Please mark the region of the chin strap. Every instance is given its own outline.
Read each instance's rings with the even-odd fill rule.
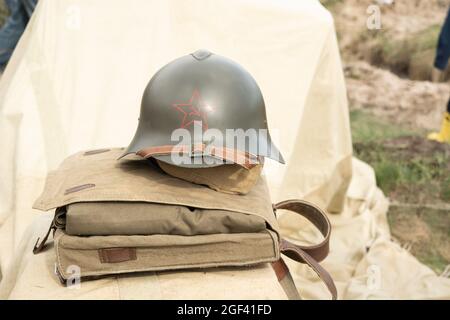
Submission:
[[[251,169],[252,168],[260,163],[260,159],[256,156],[244,151],[237,150],[224,147],[220,147],[198,143],[199,144],[187,145],[167,145],[145,148],[136,152],[136,154],[142,157],[147,158],[160,155],[165,155],[178,154],[186,156],[208,156],[228,162],[237,164],[247,169]]]
[[[298,245],[281,238],[280,249],[281,253],[298,262],[309,265],[325,284],[330,292],[333,300],[337,300],[337,290],[333,280],[330,275],[319,263],[321,261],[326,258],[329,252],[329,242],[331,230],[331,224],[324,211],[318,207],[308,202],[301,200],[286,200],[273,205],[274,213],[278,209],[288,210],[296,213],[306,218],[317,227],[324,237],[324,240],[319,244],[308,246]],[[288,268],[284,261],[281,259],[271,264],[281,285],[285,291],[289,299],[300,299],[299,294]]]

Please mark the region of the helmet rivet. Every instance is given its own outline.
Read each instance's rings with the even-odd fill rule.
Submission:
[[[194,52],[192,55],[194,58],[200,61],[205,59],[212,55],[213,54],[209,51],[205,49],[201,49]]]

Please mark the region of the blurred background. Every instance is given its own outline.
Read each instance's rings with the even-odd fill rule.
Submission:
[[[401,1],[383,0],[321,0],[322,4],[331,11],[334,16],[345,73],[349,101],[354,151],[355,156],[370,164],[376,171],[377,183],[391,201],[388,217],[393,237],[421,261],[440,274],[450,262],[450,144],[442,144],[427,140],[426,136],[429,131],[438,130],[450,93],[450,69],[445,70],[441,82],[431,82],[434,58],[439,33],[450,4],[450,0],[405,0]],[[368,6],[377,4],[381,11],[381,29],[369,30],[366,25]],[[9,12],[4,0],[0,0],[0,25],[4,24]]]
[[[371,1],[367,0],[322,0],[322,4],[329,9],[334,17],[345,72],[351,117],[354,152],[355,156],[369,163],[376,171],[377,183],[391,201],[388,217],[393,237],[420,260],[440,274],[450,262],[450,144],[441,144],[426,139],[427,133],[438,129],[450,94],[450,72],[448,68],[443,74],[441,82],[431,82],[433,65],[439,33],[450,4],[448,0]],[[366,26],[368,6],[377,4],[381,14],[381,30],[369,30]]]
[[[5,0],[1,0],[0,7],[0,23],[3,25],[9,13],[9,11],[6,5]]]

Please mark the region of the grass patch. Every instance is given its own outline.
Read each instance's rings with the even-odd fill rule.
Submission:
[[[397,186],[400,182],[402,174],[401,173],[401,167],[396,164],[386,161],[378,162],[375,167],[376,177],[379,187],[387,193],[391,193]]]
[[[423,80],[430,80],[431,72],[433,65],[433,61],[440,30],[440,25],[433,25],[425,29],[401,39],[394,38],[387,32],[380,32],[375,34],[375,38],[370,49],[373,53],[371,57],[372,62],[387,67],[397,74],[408,77],[412,79]]]
[[[403,57],[408,61],[413,54],[431,49],[435,49],[437,44],[438,39],[441,26],[439,25],[432,25],[425,29],[413,34],[406,38],[400,39],[393,39],[389,37],[384,33],[381,32],[380,43],[387,62],[396,61],[398,56]]]
[[[450,204],[450,177],[448,177],[448,178],[443,181],[442,180],[441,189],[441,198],[445,201],[449,202]]]
[[[350,115],[354,150],[356,156],[364,161],[368,162],[375,170],[378,186],[390,197],[396,200],[410,202],[414,196],[419,202],[428,201],[448,202],[450,198],[450,147],[427,141],[424,137],[426,133],[397,125],[392,124],[363,111],[352,111]]]
[[[355,52],[362,54],[361,58],[376,66],[385,68],[400,76],[415,80],[431,80],[431,76],[441,25],[432,25],[422,30],[399,38],[389,30],[382,29],[371,32],[362,32],[356,37],[352,46]],[[450,77],[450,65],[442,77],[447,81]]]
[[[392,235],[402,243],[407,243],[411,244],[411,253],[417,257],[422,262],[430,267],[438,273],[441,273],[449,263],[450,259],[450,246],[449,242],[450,234],[450,221],[448,211],[423,208],[415,208],[396,206],[390,208],[388,215],[388,220],[391,227]]]
[[[449,194],[448,190],[449,188],[445,178],[448,173],[447,165],[440,165],[432,156],[416,155],[407,156],[406,150],[395,150],[395,145],[386,147],[375,142],[367,143],[355,143],[354,148],[356,156],[364,161],[368,162],[374,168],[378,185],[386,195],[398,201],[402,201],[419,203],[438,200],[445,202]],[[444,184],[448,188],[443,188]],[[415,192],[420,192],[419,196]],[[404,138],[411,139],[409,136]],[[450,161],[450,157],[446,158]],[[412,140],[411,143],[417,140]]]
[[[428,265],[436,271],[441,272],[450,261],[450,210],[431,209],[431,207],[445,207],[450,202],[450,146],[425,140],[425,132],[391,123],[363,111],[357,110],[351,112],[350,116],[354,151],[355,156],[368,163],[374,168],[378,185],[388,197],[399,203],[413,204],[416,206],[394,207],[389,208],[388,218],[393,236],[403,242],[410,242],[413,246],[412,253],[420,260]]]
[[[342,0],[320,0],[320,3],[329,10],[333,9],[337,4],[342,3]]]
[[[412,135],[418,135],[415,131],[411,129],[393,125],[386,122],[369,113],[359,110],[352,110],[350,114],[351,127],[353,142],[358,143],[364,143]]]

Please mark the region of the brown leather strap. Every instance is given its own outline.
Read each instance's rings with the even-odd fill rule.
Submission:
[[[271,264],[274,271],[280,284],[283,289],[289,300],[302,300],[296,287],[292,276],[286,264],[282,258],[279,259]]]
[[[281,209],[292,211],[306,218],[317,227],[324,237],[324,240],[318,244],[309,246],[295,245],[284,239],[281,242],[281,249],[282,249],[288,246],[295,246],[305,252],[315,260],[320,262],[329,254],[329,242],[331,230],[331,225],[329,220],[324,211],[315,205],[306,201],[300,200],[286,200],[273,205],[274,210]],[[297,260],[289,256],[289,251],[286,255],[295,260]]]
[[[251,169],[259,163],[258,157],[247,152],[228,148],[224,148],[213,146],[207,146],[204,144],[196,144],[194,145],[167,145],[151,147],[139,150],[136,154],[145,158],[161,155],[167,155],[175,153],[188,154],[195,154],[214,157],[240,165],[247,169]]]
[[[198,152],[203,152],[203,144],[190,146],[184,145],[167,145],[151,147],[139,150],[136,154],[145,158],[148,158],[152,156],[162,155],[166,155],[174,153],[188,154],[191,152],[195,153]]]
[[[282,253],[297,261],[308,264],[313,270],[320,278],[324,282],[332,296],[332,299],[335,300],[337,299],[337,289],[331,276],[319,263],[304,251],[297,246],[294,245],[287,248],[281,250]],[[289,255],[286,253],[289,252]]]
[[[299,245],[295,244],[284,239],[281,239],[280,244],[280,249],[281,253],[298,262],[308,264],[316,273],[326,285],[332,296],[333,300],[337,299],[337,290],[333,280],[329,274],[318,262],[323,260],[328,255],[329,249],[329,242],[331,230],[331,224],[324,211],[313,204],[302,200],[287,200],[276,204],[273,206],[274,210],[283,209],[292,211],[303,216],[314,224],[320,231],[324,237],[324,240],[318,244],[309,246]]]

